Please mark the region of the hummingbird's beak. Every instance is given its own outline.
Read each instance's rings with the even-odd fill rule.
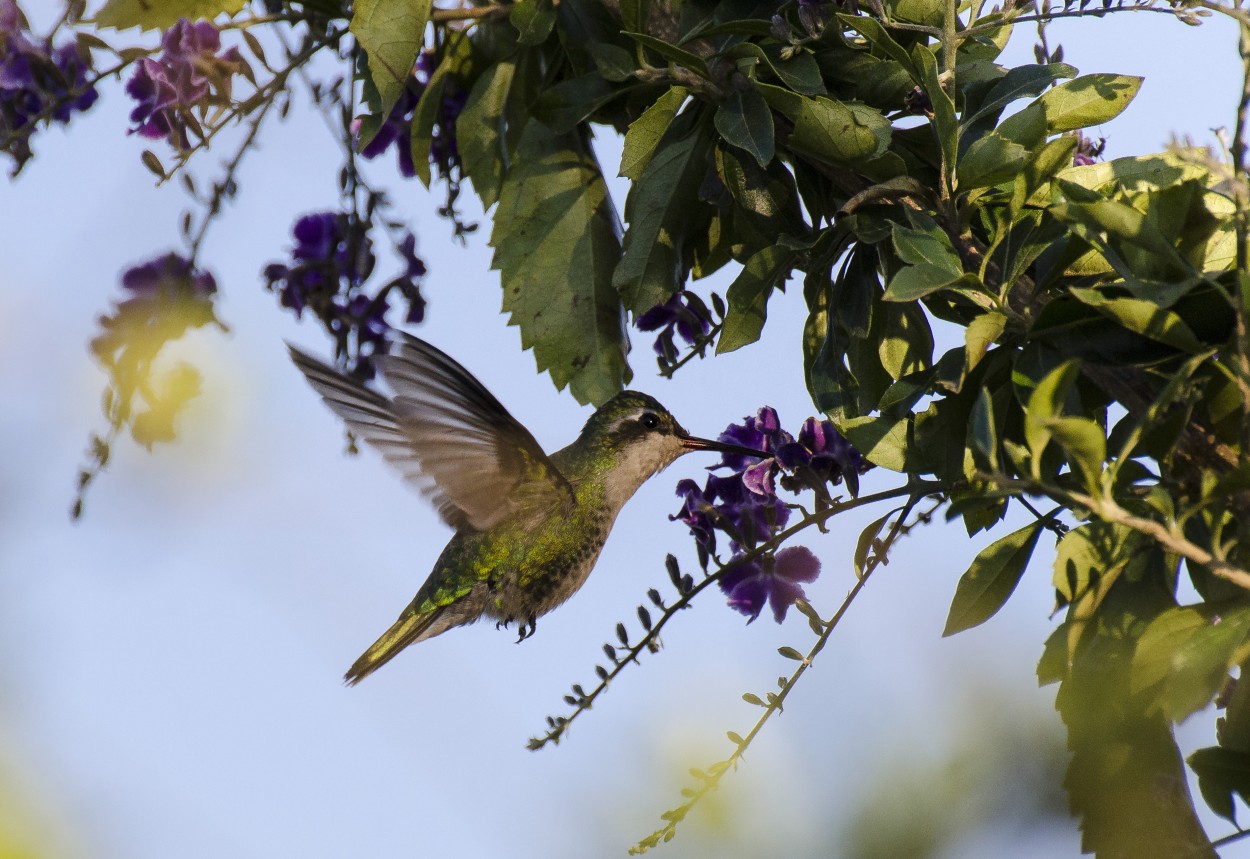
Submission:
[[[680,438],[683,448],[688,451],[699,451],[704,450],[748,456],[762,459],[770,455],[762,451],[733,444],[681,434]]]

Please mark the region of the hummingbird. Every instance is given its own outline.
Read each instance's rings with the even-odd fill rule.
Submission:
[[[534,633],[537,619],[568,600],[586,581],[622,507],[646,480],[686,453],[701,450],[764,456],[760,451],[690,435],[664,406],[646,394],[626,389],[609,399],[590,416],[576,440],[548,456],[530,432],[472,375],[448,355],[424,341],[401,332],[397,352],[372,358],[378,374],[393,393],[386,397],[290,345],[291,358],[315,390],[355,435],[370,444],[434,505],[443,521],[456,530],[428,577],[396,621],[346,672],[344,682],[353,686],[410,645],[483,618],[495,619],[497,627],[517,623],[520,642]]]

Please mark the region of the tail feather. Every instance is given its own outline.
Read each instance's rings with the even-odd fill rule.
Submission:
[[[411,613],[406,611],[385,633],[358,658],[344,676],[346,685],[353,686],[395,657],[398,653],[409,645],[442,632],[446,627],[430,630],[447,608],[441,607],[432,611],[421,613]]]

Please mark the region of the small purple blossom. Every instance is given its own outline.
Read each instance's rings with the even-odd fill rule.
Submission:
[[[425,87],[415,75],[410,78],[403,92],[396,102],[387,118],[369,143],[361,151],[362,157],[371,160],[386,152],[392,145],[396,145],[400,174],[406,178],[414,177],[416,173],[412,155],[411,126],[413,114]],[[359,131],[359,122],[353,125],[354,131]]]
[[[659,331],[653,346],[654,351],[660,356],[662,366],[674,363],[679,355],[675,337],[683,341],[688,346],[693,346],[710,332],[712,325],[712,315],[704,302],[694,292],[682,291],[675,294],[667,301],[650,309],[637,318],[635,326],[643,332]]]
[[[760,614],[766,602],[770,605],[775,620],[779,625],[784,619],[789,607],[805,596],[801,583],[812,583],[820,574],[820,562],[808,548],[800,546],[783,548],[773,556],[767,556],[727,566],[718,583],[730,607],[748,617],[748,623],[753,622]]]
[[[220,53],[220,33],[210,21],[193,22],[183,18],[162,34],[162,54],[157,58],[146,57],[138,62],[134,74],[126,85],[126,92],[138,103],[129,116],[136,125],[130,131],[148,139],[166,138],[177,149],[187,149],[190,145],[189,131],[202,136],[201,126],[196,111],[203,117],[209,108],[231,105],[234,74],[241,74],[251,79],[251,69],[235,47]]]
[[[13,173],[17,173],[32,154],[29,141],[39,122],[67,123],[74,112],[87,111],[99,96],[88,80],[92,67],[89,51],[76,42],[67,42],[53,49],[50,39],[41,39],[30,33],[27,22],[14,0],[0,0],[0,139],[4,140],[3,148],[15,161]]]
[[[1086,138],[1079,130],[1074,133],[1077,143],[1072,162],[1074,166],[1086,166],[1094,164],[1102,155],[1106,147],[1106,138],[1099,138],[1096,143],[1092,138]]]

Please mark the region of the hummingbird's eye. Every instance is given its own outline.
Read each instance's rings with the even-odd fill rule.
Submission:
[[[653,430],[659,427],[660,423],[660,419],[654,413],[646,412],[639,419],[640,424],[646,429]]]

